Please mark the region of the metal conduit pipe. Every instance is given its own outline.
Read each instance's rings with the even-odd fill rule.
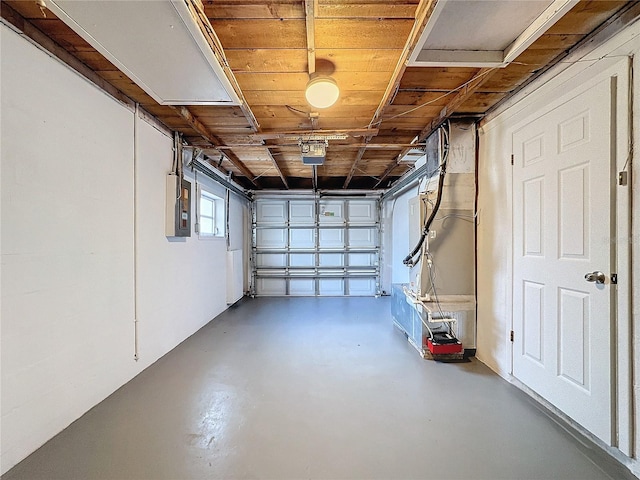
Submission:
[[[225,234],[227,251],[231,250],[230,249],[230,190],[226,188],[225,193]]]
[[[134,111],[133,134],[133,195],[134,199],[133,206],[133,267],[133,276],[134,290],[133,294],[134,310],[134,360],[138,362],[139,358],[138,303],[138,253],[137,255],[138,243],[137,212],[137,202],[138,158],[138,129],[137,125],[139,120],[139,104],[136,102]]]

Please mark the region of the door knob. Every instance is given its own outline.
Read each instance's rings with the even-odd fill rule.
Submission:
[[[599,271],[593,271],[595,272],[587,273],[585,276],[585,280],[589,282],[594,282],[597,284],[604,284],[605,282],[605,276],[603,272]]]

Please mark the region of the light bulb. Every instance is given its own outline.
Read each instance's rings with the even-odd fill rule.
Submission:
[[[324,76],[312,74],[311,78],[307,85],[305,92],[305,97],[310,105],[316,108],[326,108],[334,104],[337,100],[339,96],[339,89],[334,79],[328,76]]]

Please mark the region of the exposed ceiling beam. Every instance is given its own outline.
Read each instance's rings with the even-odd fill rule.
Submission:
[[[415,21],[404,48],[400,57],[397,63],[393,74],[377,109],[371,121],[370,126],[372,126],[381,118],[386,107],[391,104],[393,97],[399,86],[403,75],[406,70],[408,58],[417,44],[420,37],[430,17],[434,10],[438,0],[421,0],[416,9]]]
[[[567,51],[559,55],[509,94],[503,101],[509,98],[539,77],[545,72],[570,54],[586,45],[592,44],[601,32],[611,28],[610,36],[636,20],[640,14],[640,4],[631,2],[628,6],[621,9],[603,24]],[[422,142],[444,122],[455,113],[455,109],[459,107],[489,79],[499,68],[486,68],[478,71],[476,75],[471,79],[439,113],[432,121],[427,124],[418,136],[418,142]],[[374,188],[379,187],[382,183],[401,162],[408,149],[404,149],[387,168],[376,184]],[[604,42],[603,38],[598,41]],[[610,38],[606,34],[605,38]]]
[[[479,70],[473,78],[469,81],[460,89],[446,106],[442,108],[436,117],[427,125],[424,128],[418,136],[417,142],[422,142],[444,122],[467,100],[486,82],[501,68],[496,67],[491,68],[483,68]]]
[[[416,148],[424,147],[424,144],[406,143],[351,143],[343,143],[347,140],[337,140],[331,141],[331,145],[343,148],[360,148],[365,146],[369,149],[388,150],[398,150],[405,147]],[[261,149],[265,146],[261,144],[227,144],[223,146],[214,146],[210,144],[201,144],[191,142],[192,146],[206,149],[209,148],[219,150],[226,150],[235,148],[252,149]],[[270,148],[289,147],[299,147],[298,143],[276,143],[268,145]]]
[[[308,64],[308,71],[309,75],[314,74],[316,65],[315,42],[315,20],[316,4],[317,0],[305,0],[305,9],[306,31],[307,52]]]
[[[224,72],[231,84],[234,90],[240,99],[240,108],[251,127],[252,131],[259,131],[260,126],[254,114],[248,104],[234,74],[229,65],[224,52],[222,45],[211,24],[203,8],[201,0],[185,0],[188,7],[192,15],[221,65]]]
[[[413,50],[416,46],[429,19],[434,10],[438,0],[421,0],[416,9],[415,20],[411,31],[396,65],[395,69],[377,109],[373,116],[369,126],[373,127],[382,117],[384,110],[392,103],[395,93],[399,87],[403,75],[406,70],[408,59]],[[346,178],[343,188],[347,188],[354,175],[357,170],[357,166],[364,154],[366,147],[362,147],[356,156],[349,173]],[[371,136],[366,138],[365,143],[371,140]]]
[[[172,106],[173,109],[196,131],[214,146],[225,146],[224,142],[210,131],[207,127],[184,106]],[[232,151],[228,151],[223,154],[235,167],[239,169],[242,174],[255,186],[259,186],[256,181],[256,177],[236,155]]]
[[[347,188],[357,169],[358,164],[364,155],[366,149],[366,145],[370,137],[365,138],[365,146],[360,147],[357,153],[353,162],[352,167],[343,185],[343,189]]]
[[[421,143],[441,125],[472,95],[493,75],[500,69],[496,67],[491,68],[482,68],[459,90],[448,104],[440,110],[440,111],[423,129],[417,137],[417,143]],[[377,188],[401,162],[402,157],[411,149],[406,147],[393,161],[387,168],[379,179],[374,188]]]
[[[264,130],[259,133],[249,135],[250,138],[258,140],[269,140],[280,139],[290,137],[308,136],[315,135],[323,136],[334,135],[347,135],[353,137],[359,137],[374,136],[378,134],[378,129],[363,128],[361,129],[349,129],[327,130],[300,130],[286,131]]]
[[[277,162],[270,149],[271,148],[266,148],[266,151],[268,156],[271,160],[281,179],[286,189],[289,189],[289,186],[285,176],[283,174]]]
[[[640,2],[627,2],[627,4],[610,17],[602,24],[568,50],[558,56],[542,68],[537,71],[523,82],[518,85],[518,87],[500,101],[490,107],[482,116],[482,124],[509,102],[515,93],[523,90],[553,67],[568,57],[578,54],[578,52],[588,52],[596,45],[602,44],[627,27],[640,20]],[[565,69],[573,64],[570,62],[566,62]]]

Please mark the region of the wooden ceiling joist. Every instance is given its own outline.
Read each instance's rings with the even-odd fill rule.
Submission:
[[[220,63],[226,76],[230,82],[236,94],[240,100],[240,107],[251,127],[254,132],[260,129],[259,123],[248,104],[233,72],[230,67],[225,55],[222,45],[211,24],[204,10],[200,0],[186,0],[187,5],[190,10],[193,17]]]
[[[423,144],[407,143],[350,143],[347,141],[336,140],[330,142],[329,147],[333,150],[334,148],[347,149],[355,149],[365,147],[369,150],[400,150],[406,147],[411,148],[420,148],[425,146]],[[223,151],[237,148],[252,149],[260,149],[264,148],[264,144],[250,144],[230,144],[215,147],[215,149]],[[280,142],[269,145],[270,148],[299,147],[299,142]],[[198,142],[190,142],[190,145],[197,147],[214,148],[211,144],[207,143],[203,144]]]
[[[272,162],[280,177],[286,189],[289,189],[289,185],[288,182],[276,160],[271,151],[267,146],[266,151],[268,156]]]
[[[422,130],[417,138],[417,143],[421,143],[441,125],[466,101],[499,69],[496,68],[483,68],[457,92],[452,100],[444,107],[440,111],[437,116],[430,121]],[[380,177],[374,188],[377,188],[391,173],[401,162],[402,158],[411,148],[410,147],[403,150],[389,165]]]
[[[189,111],[189,109],[183,106],[173,106],[172,108],[196,131],[214,146],[225,146],[224,142],[210,131],[204,124]],[[231,151],[226,151],[224,154],[231,163],[255,186],[259,186],[256,181],[256,178],[246,165]]]
[[[526,85],[562,60],[571,52],[589,43],[600,34],[603,29],[611,28],[612,32],[618,31],[631,22],[637,20],[640,15],[640,3],[631,3],[619,10],[588,35],[584,35],[581,40],[573,44],[572,48],[564,50],[559,52],[543,65],[535,65],[535,73],[531,72],[529,78],[519,84],[506,94],[501,94],[493,104],[494,106]],[[422,142],[455,113],[464,104],[475,94],[479,93],[486,84],[499,72],[505,72],[503,68],[481,68],[471,79],[460,86],[452,99],[421,131],[417,137],[417,142]],[[374,187],[378,188],[400,163],[403,157],[410,149],[404,149],[387,167]],[[486,108],[482,111],[486,112],[490,108]]]
[[[352,166],[347,176],[343,185],[343,189],[347,189],[349,184],[358,168],[358,164],[364,155],[366,149],[366,145],[370,137],[365,138],[365,146],[360,147],[352,164]]]
[[[315,73],[316,64],[315,43],[315,16],[317,0],[305,0],[305,11],[306,33],[307,54],[308,66],[308,71],[309,75]]]
[[[418,136],[418,142],[422,142],[453,114],[465,102],[485,83],[500,69],[497,68],[483,68],[478,71],[478,73],[461,88],[450,101],[430,123],[424,127]]]
[[[434,10],[438,0],[421,0],[416,10],[415,20],[411,31],[396,65],[395,69],[377,109],[372,118],[369,127],[374,127],[382,116],[386,107],[392,103],[393,97],[399,86],[403,75],[406,70],[408,58],[413,50],[416,46],[429,19]],[[345,180],[342,188],[347,189],[358,167],[358,164],[364,154],[366,147],[362,147],[357,154],[350,171]],[[364,143],[368,143],[373,137],[367,137]]]
[[[397,63],[392,77],[388,85],[377,109],[371,121],[370,126],[374,126],[376,122],[383,114],[386,107],[391,104],[393,97],[399,86],[403,75],[407,68],[408,59],[419,40],[436,6],[438,0],[421,0],[417,8],[413,27],[407,40],[401,55]]]
[[[210,150],[220,166],[233,173],[245,185],[254,189],[258,179],[253,171],[265,177],[257,188],[308,188],[320,181],[324,187],[371,188],[398,178],[411,168],[416,156],[405,154],[452,116],[471,114],[480,119],[529,83],[579,45],[585,53],[640,17],[640,2],[582,0],[507,67],[492,71],[471,66],[408,67],[408,58],[440,0],[367,0],[348,2],[333,0],[222,0],[218,1],[186,0],[191,12],[243,104],[241,106],[204,106],[174,107],[161,105],[50,10],[45,19],[34,1],[4,0],[0,4],[4,23],[39,44],[127,107],[157,124],[159,129],[179,131],[189,144]],[[315,115],[303,94],[310,75],[316,70],[333,76],[342,91],[337,103]],[[311,136],[331,136],[325,164],[317,169],[315,181],[313,169],[301,164],[298,142]],[[459,6],[459,15],[465,14],[465,6]]]
[[[286,138],[312,136],[313,135],[323,136],[340,135],[346,135],[352,137],[364,137],[377,135],[379,131],[378,129],[363,128],[359,129],[333,129],[329,130],[325,129],[309,130],[269,131],[271,130],[264,130],[258,133],[249,135],[251,138],[257,140],[273,140]]]

